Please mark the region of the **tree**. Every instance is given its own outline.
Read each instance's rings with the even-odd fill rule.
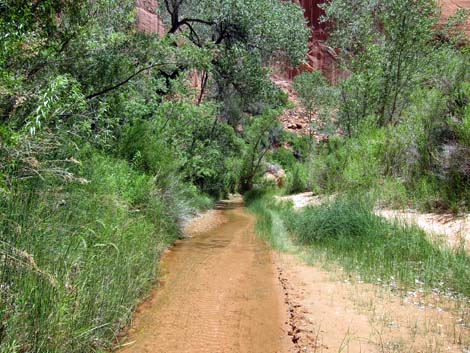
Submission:
[[[278,112],[271,110],[266,112],[261,116],[252,118],[245,129],[244,134],[244,138],[246,142],[246,149],[243,160],[242,172],[240,179],[240,191],[243,192],[251,190],[257,178],[261,177],[262,171],[262,163],[266,154],[272,146],[272,139],[278,129],[280,123],[278,119]]]
[[[240,47],[253,53],[258,53],[268,62],[275,54],[277,59],[284,58],[294,65],[300,63],[304,60],[307,50],[307,43],[310,34],[300,6],[292,3],[275,0],[232,0],[228,1],[220,0],[160,0],[160,7],[163,11],[163,17],[169,24],[169,33],[175,33],[180,30],[188,30],[188,37],[195,45],[207,47],[211,45],[222,46],[228,48]]]
[[[432,48],[430,44],[434,38],[439,18],[434,1],[428,0],[358,0],[333,0],[323,7],[327,15],[324,20],[330,23],[331,45],[339,49],[344,69],[351,72],[351,76],[342,86],[343,113],[346,121],[356,122],[367,116],[374,115],[379,126],[396,123],[397,118],[408,103],[407,95],[424,77],[419,75],[421,70],[428,62],[429,53]]]
[[[295,66],[305,60],[310,32],[306,24],[301,8],[295,4],[278,0],[232,0],[228,1],[218,0],[160,0],[161,15],[168,25],[170,34],[182,32],[198,47],[213,52],[212,67],[210,71],[214,83],[212,95],[218,100],[227,103],[231,100],[236,100],[242,111],[246,109],[263,94],[263,89],[268,85],[266,65],[279,61],[283,61]]]

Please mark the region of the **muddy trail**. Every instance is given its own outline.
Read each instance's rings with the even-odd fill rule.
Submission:
[[[245,212],[241,201],[234,200],[220,204],[211,224],[201,224],[194,222],[189,231],[193,238],[180,241],[166,254],[162,262],[162,284],[160,289],[156,290],[151,299],[139,308],[128,337],[119,353],[197,352],[285,352],[287,339],[284,324],[285,311],[281,291],[271,253],[267,245],[254,234],[255,217]]]
[[[295,254],[273,252],[266,243],[254,234],[255,216],[247,214],[240,199],[219,203],[218,208],[193,221],[186,232],[192,237],[179,241],[162,259],[160,288],[156,289],[149,300],[139,307],[126,339],[122,341],[119,353],[193,353],[221,353],[225,352],[260,353],[317,353],[338,352],[361,353],[470,353],[469,303],[460,301],[438,295],[425,296],[420,288],[399,296],[386,286],[363,283],[336,266],[326,270],[319,264],[305,264],[302,251]]]

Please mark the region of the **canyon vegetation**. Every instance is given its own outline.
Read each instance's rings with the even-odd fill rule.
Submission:
[[[462,245],[456,251],[432,244],[422,231],[391,224],[373,214],[376,207],[465,214],[470,210],[470,47],[468,41],[468,9],[463,9],[443,20],[440,7],[433,0],[333,0],[319,4],[312,0],[319,15],[314,25],[298,2],[274,0],[178,0],[136,1],[150,7],[159,23],[157,32],[141,26],[142,18],[134,0],[0,0],[0,353],[49,352],[87,353],[113,350],[136,309],[158,280],[160,259],[168,247],[183,236],[182,229],[191,218],[233,193],[242,193],[250,209],[258,216],[258,232],[269,240],[283,232],[299,246],[310,249],[368,280],[391,276],[408,288],[418,279],[429,289],[436,288],[469,299],[470,257]],[[335,199],[329,204],[299,212],[274,201],[275,196],[304,192]],[[320,46],[332,57],[329,72],[311,66],[312,33],[317,25],[327,34]],[[281,121],[291,111],[291,126],[305,125],[306,132],[288,128]]]

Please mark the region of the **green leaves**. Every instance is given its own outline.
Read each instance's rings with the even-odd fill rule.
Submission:
[[[279,116],[279,112],[275,110],[266,110],[263,115],[252,118],[248,121],[244,131],[244,140],[246,141],[245,152],[242,161],[242,167],[240,179],[240,188],[242,192],[251,190],[257,178],[261,176],[263,172],[262,165],[266,154],[272,145],[272,140],[279,128],[280,124],[278,117]]]
[[[59,75],[49,85],[41,96],[36,109],[31,115],[26,125],[31,135],[34,135],[39,128],[44,124],[50,125],[52,120],[59,122],[60,117],[65,114],[69,114],[73,112],[78,112],[85,108],[86,105],[84,96],[77,82],[68,75]]]
[[[270,86],[267,65],[281,62],[296,66],[305,60],[307,52],[307,45],[310,35],[302,10],[299,6],[288,1],[270,0],[161,0],[160,5],[161,18],[166,21],[170,34],[181,31],[195,46],[211,52],[212,56],[211,66],[207,68],[215,83],[212,97],[224,104],[223,114],[232,126],[237,126],[243,112],[262,113],[264,104],[273,109],[266,88]]]
[[[309,117],[310,123],[315,125],[315,130],[326,132],[329,134],[334,133],[334,128],[332,118],[332,111],[336,104],[337,100],[337,91],[326,79],[319,70],[311,73],[306,72],[294,78],[294,87],[302,103],[306,110]],[[316,124],[312,118],[315,112],[319,121]]]
[[[326,18],[331,27],[330,41],[333,46],[340,49],[341,58],[344,69],[350,71],[351,75],[342,85],[342,108],[340,113],[347,121],[349,130],[353,125],[358,126],[358,122],[368,116],[376,116],[378,126],[382,126],[396,123],[401,113],[409,104],[408,95],[426,79],[426,71],[430,64],[430,54],[433,50],[432,42],[435,38],[437,25],[439,20],[435,3],[430,0],[358,0],[334,0],[324,6]]]
[[[181,1],[165,0],[160,2],[160,8],[164,19],[168,22],[171,33],[175,33],[178,29],[184,29],[189,37],[196,45],[206,47],[211,44],[220,45],[230,48],[240,46],[247,50],[260,55],[267,61],[271,61],[274,55],[277,59],[283,58],[295,65],[303,61],[307,52],[307,44],[310,33],[307,27],[301,8],[293,3],[276,0],[186,0]]]

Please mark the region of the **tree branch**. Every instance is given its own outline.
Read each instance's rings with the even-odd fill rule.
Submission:
[[[216,25],[216,23],[212,21],[208,21],[200,19],[194,18],[185,18],[181,20],[178,20],[177,12],[173,13],[170,13],[172,17],[172,26],[168,33],[174,33],[181,27],[185,25],[189,26],[193,23],[198,23],[210,26]]]
[[[88,100],[95,98],[95,97],[103,95],[122,86],[126,84],[136,76],[145,71],[148,70],[152,69],[156,67],[169,65],[173,65],[176,63],[156,63],[158,64],[153,64],[146,67],[140,69],[128,77],[124,80],[116,84],[109,86],[102,90],[98,92],[89,95],[85,97]]]
[[[197,105],[200,105],[202,101],[205,91],[206,86],[208,79],[208,71],[206,70],[205,69],[202,75],[201,86],[200,94],[198,100]]]
[[[195,40],[189,38],[197,47],[202,48],[201,42],[200,38],[197,33],[194,29],[190,23],[186,23],[187,27],[190,29],[191,35],[195,37]]]
[[[171,12],[168,0],[164,0],[165,6],[167,11],[171,16],[172,14],[172,10]]]
[[[185,18],[179,22],[181,25],[194,22],[197,23],[204,24],[210,26],[212,26],[216,24],[215,22],[211,21],[204,20],[200,19],[192,18]]]

